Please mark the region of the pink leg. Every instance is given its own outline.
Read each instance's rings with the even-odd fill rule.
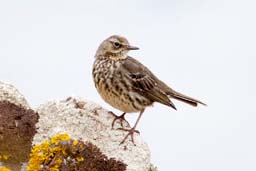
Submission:
[[[124,138],[120,144],[123,144],[130,135],[131,137],[131,139],[134,145],[136,145],[134,142],[134,137],[133,136],[134,132],[139,133],[138,129],[137,131],[136,128],[136,127],[144,111],[144,109],[140,112],[139,116],[136,121],[135,125],[130,129],[119,128],[119,129],[124,131],[128,131],[128,133]]]

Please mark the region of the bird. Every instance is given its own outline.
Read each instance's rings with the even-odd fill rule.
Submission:
[[[112,128],[117,120],[120,120],[122,128],[118,129],[129,132],[119,144],[123,144],[130,135],[132,143],[136,145],[134,141],[134,133],[140,133],[136,128],[140,120],[142,115],[147,107],[152,106],[153,103],[157,102],[177,110],[171,99],[175,99],[195,107],[199,104],[206,105],[206,104],[196,99],[180,93],[171,88],[156,76],[144,65],[134,58],[129,56],[128,52],[132,50],[139,50],[138,47],[130,45],[128,41],[125,37],[117,35],[112,35],[103,41],[99,46],[96,52],[92,72],[93,80],[96,88],[103,100],[115,108],[123,112],[123,114],[119,116],[115,116],[115,118],[112,122]],[[122,123],[125,119],[125,115],[128,113],[135,113],[139,111],[139,115],[133,127],[129,129],[123,127]]]

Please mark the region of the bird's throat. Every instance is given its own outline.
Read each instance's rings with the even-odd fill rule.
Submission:
[[[104,56],[106,56],[110,59],[115,61],[122,60],[126,58],[127,58],[127,53],[120,52],[118,53],[106,53],[106,55]]]

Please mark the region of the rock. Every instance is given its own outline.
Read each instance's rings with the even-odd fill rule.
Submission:
[[[104,155],[105,154],[108,158],[114,158],[127,164],[127,171],[148,171],[150,168],[150,152],[146,143],[142,140],[140,136],[136,134],[134,137],[136,146],[128,139],[124,144],[120,144],[127,132],[115,129],[122,126],[116,121],[114,130],[110,127],[114,117],[113,113],[106,110],[92,102],[86,101],[80,98],[70,98],[62,101],[51,101],[39,106],[36,110],[39,114],[40,118],[38,124],[37,123],[38,133],[34,136],[33,144],[39,144],[45,140],[57,134],[65,133],[69,134],[72,138],[81,140],[85,142],[90,142],[98,147]],[[128,122],[124,125],[128,127]]]
[[[158,171],[158,168],[156,167],[152,164],[151,165],[149,171]]]
[[[50,101],[38,107],[36,111],[32,110],[24,97],[14,86],[0,82],[0,163],[0,167],[5,166],[15,171],[25,170],[25,165],[21,168],[22,164],[27,163],[32,144],[31,141],[33,140],[33,144],[39,144],[60,133],[68,133],[73,139],[77,139],[82,142],[89,142],[96,146],[113,164],[113,160],[123,162],[127,167],[127,171],[148,171],[150,168],[150,152],[147,145],[138,134],[134,135],[136,146],[128,139],[124,144],[120,144],[127,132],[116,129],[121,127],[120,122],[116,121],[114,130],[111,128],[111,124],[114,118],[114,113],[107,111],[93,102],[86,101],[80,98],[71,98],[61,101]],[[129,124],[125,121],[124,126],[129,129]],[[39,123],[38,120],[38,112],[40,116]],[[36,126],[38,129],[38,133],[36,133]]]
[[[0,81],[0,101],[7,101],[11,103],[15,104],[19,106],[20,105],[25,108],[29,109],[30,108],[25,98],[24,97],[14,86],[10,84],[4,83]]]
[[[28,163],[27,171],[34,171],[38,170],[43,171],[55,170],[66,171],[120,171],[126,171],[126,167],[127,165],[120,161],[116,161],[114,158],[109,158],[102,153],[99,148],[92,144],[88,142],[84,142],[80,140],[74,140],[67,134],[58,134],[45,141],[38,145],[34,146],[30,156],[29,165]]]
[[[29,109],[29,105],[23,96],[11,85],[0,82],[0,143],[0,159],[2,158],[1,162],[7,167],[11,168],[14,171],[20,171],[21,169],[22,163],[27,162],[29,158],[30,151],[32,146],[32,141],[33,137],[36,132],[36,128],[35,125],[38,120],[38,114],[31,109]]]

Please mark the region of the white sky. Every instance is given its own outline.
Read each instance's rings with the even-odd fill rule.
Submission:
[[[50,0],[38,1],[2,1],[0,3],[0,80],[12,83],[22,92],[33,107],[52,99],[62,99],[72,95],[80,96],[98,103],[110,110],[114,110],[103,101],[97,93],[92,80],[91,71],[95,52],[100,42],[112,34],[119,34],[128,38],[131,44],[140,47],[140,51],[135,51],[129,54],[136,58],[149,67],[160,78],[177,90],[206,102],[210,106],[206,107],[193,108],[175,101],[178,110],[177,112],[163,105],[155,104],[153,108],[148,108],[143,116],[138,128],[142,136],[149,145],[152,152],[152,162],[162,171],[227,171],[256,170],[256,142],[255,131],[256,131],[254,102],[256,97],[253,89],[256,85],[256,81],[252,79],[255,72],[256,22],[255,1],[221,0],[182,0],[161,1],[143,0],[139,1],[135,0],[123,1],[112,0],[106,1],[67,1],[63,0],[55,1]],[[137,118],[137,114],[131,114],[128,118],[132,123]]]

